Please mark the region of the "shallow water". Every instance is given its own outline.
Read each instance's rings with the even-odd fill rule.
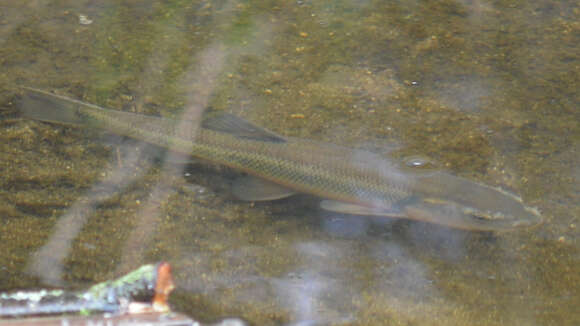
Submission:
[[[576,325],[580,323],[580,246],[578,232],[580,213],[580,133],[579,96],[580,10],[573,1],[497,2],[478,1],[404,2],[387,1],[203,2],[181,1],[149,2],[55,1],[7,1],[0,3],[0,268],[0,290],[58,286],[75,288],[123,274],[145,263],[166,260],[174,267],[177,288],[171,302],[174,309],[207,322],[235,315],[256,324],[457,325]],[[316,198],[301,196],[269,203],[244,203],[230,197],[229,186],[238,173],[198,161],[183,165],[166,161],[160,148],[97,132],[19,119],[15,85],[25,85],[53,91],[105,107],[180,118],[199,115],[206,107],[233,112],[283,135],[309,138],[373,150],[399,158],[428,157],[436,166],[466,178],[513,191],[542,212],[545,223],[529,230],[503,233],[466,232],[417,222],[336,215],[318,210]]]

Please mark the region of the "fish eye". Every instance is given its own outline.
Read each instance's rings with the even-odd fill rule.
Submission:
[[[433,161],[428,158],[420,156],[412,156],[405,159],[404,164],[408,167],[421,170],[422,169],[434,169],[436,164]]]
[[[429,163],[428,161],[422,158],[416,157],[415,157],[406,161],[406,165],[410,167],[422,167]]]

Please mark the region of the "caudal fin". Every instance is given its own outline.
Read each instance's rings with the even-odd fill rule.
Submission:
[[[40,90],[26,87],[21,87],[23,94],[19,104],[23,117],[31,119],[56,123],[78,125],[83,123],[82,119],[77,113],[77,108],[85,103],[79,101]]]

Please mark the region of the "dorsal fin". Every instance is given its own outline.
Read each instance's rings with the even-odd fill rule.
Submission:
[[[256,125],[235,115],[227,113],[220,112],[218,113],[209,113],[202,122],[202,127],[212,130],[225,133],[231,134],[237,137],[260,141],[281,143],[286,142],[286,139],[279,135]]]

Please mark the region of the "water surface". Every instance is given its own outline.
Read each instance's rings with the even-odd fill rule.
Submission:
[[[55,286],[75,288],[120,275],[143,264],[163,260],[174,266],[177,289],[171,303],[174,309],[207,322],[235,315],[256,324],[455,325],[576,325],[580,323],[580,240],[578,235],[580,191],[580,94],[580,10],[574,1],[290,1],[6,1],[0,7],[0,291]],[[301,196],[270,203],[243,203],[232,198],[228,189],[237,172],[200,162],[176,164],[160,148],[102,133],[19,119],[15,103],[18,85],[37,87],[109,108],[192,120],[208,107],[234,113],[284,135],[315,139],[372,150],[402,160],[409,157],[428,157],[437,167],[469,179],[513,191],[542,212],[544,224],[528,230],[503,233],[473,233],[417,222],[337,215],[318,210],[316,198]]]

